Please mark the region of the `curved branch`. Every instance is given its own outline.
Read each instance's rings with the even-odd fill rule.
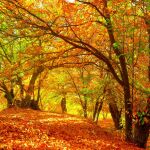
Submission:
[[[106,63],[106,64],[110,71],[113,75],[114,77],[118,82],[122,87],[124,85],[123,81],[119,78],[112,65],[107,57],[106,57],[99,51],[95,48],[89,44],[82,41],[78,41],[70,38],[68,37],[66,37],[62,35],[58,34],[53,31],[53,35],[60,38],[66,42],[77,48],[79,48],[91,53],[92,54],[98,58],[99,59]]]

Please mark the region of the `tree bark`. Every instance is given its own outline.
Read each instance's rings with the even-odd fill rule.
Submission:
[[[134,141],[136,145],[142,148],[146,148],[146,146],[149,135],[150,124],[148,120],[148,122],[144,122],[144,124],[141,124],[139,120],[138,121],[135,125],[134,130]]]
[[[93,121],[97,123],[99,118],[99,115],[103,105],[103,100],[100,101],[99,99],[100,97],[99,95],[98,98],[96,100],[95,106],[93,114]]]
[[[40,73],[44,71],[44,68],[41,66],[36,69],[34,71],[31,78],[28,89],[26,93],[26,95],[24,99],[22,101],[22,107],[25,108],[37,108],[36,104],[37,105],[38,105],[36,101],[32,99],[32,97],[34,90],[34,86],[35,82],[38,77]]]
[[[114,124],[116,129],[118,130],[123,128],[121,120],[121,109],[119,112],[117,105],[115,101],[111,102],[109,104],[109,110],[111,114]]]
[[[5,95],[6,100],[7,98],[7,106],[8,108],[13,106],[14,92],[12,88],[11,90],[6,92]]]
[[[5,94],[4,97],[5,97],[7,101],[7,105],[8,109],[10,107],[12,107],[13,103],[14,96],[14,92],[13,88],[10,89],[10,91],[4,82],[1,84],[1,87],[3,90]]]
[[[126,141],[133,142],[132,126],[132,120],[133,112],[132,108],[133,108],[131,100],[130,89],[128,81],[127,83],[124,87],[124,94],[125,108],[125,121],[126,119],[125,123],[125,127]]]
[[[103,102],[102,100],[99,104],[97,112],[96,118],[95,122],[98,123],[99,115],[102,109],[103,103]]]
[[[99,103],[98,99],[95,104],[93,115],[93,119],[94,123],[96,120],[96,116],[98,108]]]
[[[86,94],[82,95],[84,96],[84,101],[83,108],[84,118],[87,118],[87,95]]]
[[[67,111],[66,102],[66,98],[62,98],[61,103],[61,105],[62,113],[66,113]]]
[[[112,23],[111,22],[110,16],[108,13],[107,16],[105,19],[107,23],[107,29],[111,44],[113,48],[116,55],[117,57],[118,55],[120,63],[121,69],[121,76],[123,81],[123,85],[121,86],[123,86],[124,94],[125,112],[125,134],[126,138],[125,136],[126,141],[131,142],[133,142],[132,125],[132,118],[133,112],[132,108],[133,109],[131,100],[130,89],[128,74],[126,63],[125,57],[122,53],[122,51],[119,47],[118,45],[118,47],[114,47],[114,45],[116,42],[113,31]]]

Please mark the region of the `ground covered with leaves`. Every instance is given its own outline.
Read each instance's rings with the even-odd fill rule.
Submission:
[[[48,113],[50,112],[34,111],[29,109],[25,109],[11,108],[0,112],[0,149],[13,150],[11,149],[18,150],[30,150],[34,149],[41,150],[81,150],[79,149],[86,150],[141,150],[135,146],[125,142],[120,136],[108,131],[104,128],[94,124],[88,120],[70,115],[63,114]]]

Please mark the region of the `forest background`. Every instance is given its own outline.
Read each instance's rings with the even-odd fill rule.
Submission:
[[[120,129],[125,128],[125,137],[128,142],[134,142],[143,147],[147,141],[149,133],[150,93],[150,0],[78,0],[72,3],[61,0],[0,0],[0,73],[1,109],[15,105],[18,107],[27,108],[38,109],[60,113],[62,108],[60,104],[63,98],[67,107],[63,111],[72,114],[80,115],[86,118],[92,118],[94,122],[98,122],[99,114],[107,114],[112,117],[116,129]]]

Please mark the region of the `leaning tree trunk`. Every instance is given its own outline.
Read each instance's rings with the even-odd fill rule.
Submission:
[[[99,115],[102,109],[103,103],[103,102],[102,100],[99,104],[97,111],[96,118],[95,122],[98,123]]]
[[[103,104],[104,96],[101,98],[100,99],[101,95],[102,94],[98,95],[98,97],[97,97],[94,109],[93,116],[93,121],[96,123],[98,123],[99,115],[102,109]],[[107,87],[104,87],[103,91],[103,95],[104,95],[106,91],[105,88]]]
[[[96,124],[98,121],[100,112],[102,108],[103,104],[103,99],[100,100],[100,96],[98,96],[98,99],[97,97],[96,101],[93,114],[93,120]]]
[[[22,107],[25,108],[31,108],[34,109],[39,107],[37,106],[38,104],[33,98],[32,100],[32,96],[34,91],[34,86],[35,82],[38,77],[40,73],[44,71],[44,68],[41,66],[36,69],[34,71],[31,78],[28,89],[26,93],[26,95],[24,99],[22,101]]]
[[[98,110],[99,102],[100,101],[96,101],[93,114],[93,121],[96,122],[96,118]]]
[[[121,109],[119,112],[117,105],[115,101],[111,102],[109,104],[109,110],[111,114],[116,130],[117,128],[118,130],[123,128],[121,120]]]
[[[121,115],[122,111],[122,109],[119,110],[117,104],[115,100],[116,98],[113,93],[111,88],[109,88],[108,87],[107,92],[109,95],[109,101],[108,106],[109,104],[109,110],[111,114],[114,124],[115,128],[118,130],[123,128]]]
[[[40,110],[39,103],[39,102],[41,99],[41,93],[40,95],[41,87],[41,79],[39,79],[38,87],[37,96],[36,100],[33,99],[33,105],[31,105],[31,108],[35,110]]]

